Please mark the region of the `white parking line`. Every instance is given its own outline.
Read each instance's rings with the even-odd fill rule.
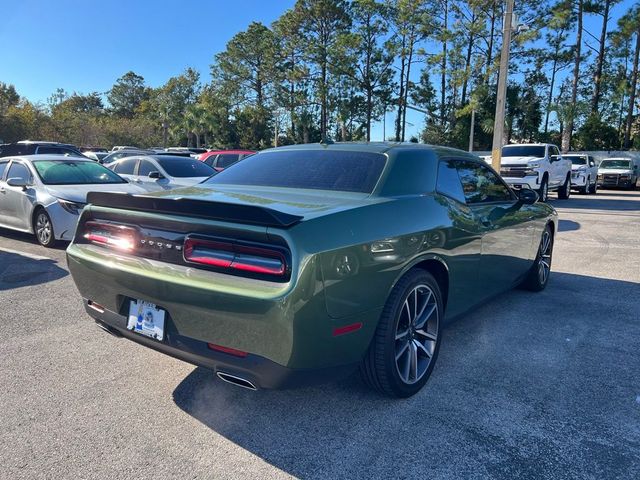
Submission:
[[[51,258],[47,257],[29,253],[24,252],[0,247],[0,252],[3,252],[15,254],[36,260],[54,260]]]

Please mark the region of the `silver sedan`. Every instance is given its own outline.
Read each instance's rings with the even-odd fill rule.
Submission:
[[[87,193],[91,191],[142,193],[142,189],[130,184],[115,173],[91,160],[60,155],[31,155],[27,156],[0,158],[0,227],[26,232],[34,233],[39,243],[47,247],[53,246],[57,240],[71,240],[74,235],[79,214],[86,203]]]

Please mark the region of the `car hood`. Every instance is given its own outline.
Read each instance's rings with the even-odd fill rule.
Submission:
[[[146,191],[137,186],[127,183],[121,184],[108,184],[64,185],[46,186],[48,193],[55,197],[79,203],[86,203],[86,197],[89,192],[120,192],[136,194],[143,193]]]
[[[529,163],[543,161],[544,157],[522,156],[520,157],[502,157],[501,162],[504,165],[516,165],[527,166]]]
[[[599,169],[598,172],[600,174],[625,174],[630,175],[632,174],[632,170],[627,168],[614,168],[612,169]]]
[[[149,196],[173,199],[189,199],[203,201],[248,205],[266,208],[289,214],[303,217],[307,219],[375,203],[391,201],[387,198],[373,197],[369,194],[345,192],[330,192],[317,190],[299,189],[290,189],[225,185],[206,186],[196,185],[191,187],[181,188],[148,194]]]
[[[572,171],[579,170],[586,170],[589,168],[585,165],[573,165],[572,163],[571,169]]]

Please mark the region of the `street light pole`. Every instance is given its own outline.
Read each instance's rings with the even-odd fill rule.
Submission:
[[[503,41],[501,53],[496,102],[496,106],[494,124],[494,129],[492,149],[492,165],[495,170],[500,171],[501,155],[503,141],[505,108],[509,58],[512,29],[512,22],[514,7],[514,0],[506,0],[506,7],[503,25]]]

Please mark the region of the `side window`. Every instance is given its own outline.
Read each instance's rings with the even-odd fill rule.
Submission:
[[[226,155],[221,155],[218,157],[218,161],[216,166],[220,168],[226,168],[233,164],[234,163],[239,160],[239,155],[237,154],[224,154]]]
[[[19,178],[29,183],[31,182],[31,174],[28,168],[24,164],[16,162],[12,162],[12,163],[7,174],[7,179],[12,178]]]
[[[36,153],[39,154],[59,154],[64,153],[61,149],[57,147],[45,146],[39,146],[41,147],[37,147]]]
[[[491,171],[488,167],[477,162],[464,161],[457,164],[457,168],[466,201],[469,204],[474,204],[488,202],[508,202],[515,199],[511,191],[498,176]]]
[[[5,161],[0,163],[0,180],[4,179],[3,178],[3,175],[5,171],[8,164],[9,163]]]
[[[137,160],[135,159],[128,159],[119,162],[114,168],[114,171],[119,174],[132,175],[134,174],[134,170]]]
[[[220,155],[212,155],[205,159],[204,163],[212,167],[214,166],[214,163],[216,159]]]
[[[550,147],[550,156],[553,155],[558,156],[556,155],[560,155],[558,148],[554,145]]]
[[[141,160],[138,169],[138,175],[141,176],[148,176],[150,172],[154,171],[158,171],[158,168],[151,162],[147,160]]]
[[[441,161],[438,167],[438,173],[436,189],[440,193],[456,200],[462,203],[465,203],[465,197],[457,170],[454,162],[450,161]]]

